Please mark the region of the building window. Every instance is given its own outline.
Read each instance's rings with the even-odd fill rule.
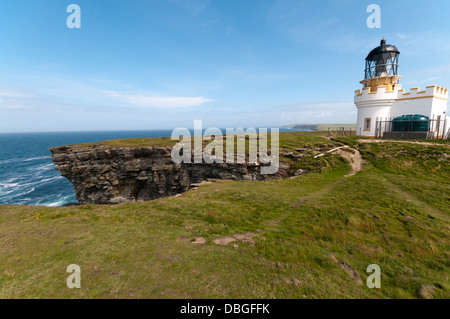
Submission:
[[[371,118],[365,118],[364,121],[364,131],[371,131]]]

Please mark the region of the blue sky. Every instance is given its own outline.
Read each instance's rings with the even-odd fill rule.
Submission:
[[[1,0],[0,8],[0,132],[165,129],[180,127],[192,127],[195,119],[203,120],[204,127],[274,127],[296,123],[351,123],[356,121],[356,110],[353,104],[353,95],[363,77],[364,60],[369,51],[378,45],[382,36],[401,50],[399,73],[404,76],[401,82],[406,89],[434,84],[450,88],[450,23],[448,19],[450,4],[448,0],[419,1],[335,0],[307,1],[293,0],[63,0]],[[366,6],[376,2],[381,8],[382,29],[368,29]],[[81,29],[70,29],[66,27],[67,7],[72,2],[81,7]]]

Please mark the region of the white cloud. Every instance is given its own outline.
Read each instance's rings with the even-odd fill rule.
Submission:
[[[0,84],[0,109],[15,110],[21,110],[28,109],[32,107],[32,102],[34,98],[33,94],[17,89],[10,88]]]
[[[152,95],[130,94],[125,94],[114,91],[102,91],[106,96],[114,98],[133,106],[142,107],[170,108],[183,108],[190,107],[199,106],[205,103],[215,101],[204,97],[184,97],[164,96]]]

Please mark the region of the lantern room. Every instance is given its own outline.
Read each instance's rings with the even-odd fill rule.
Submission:
[[[361,83],[365,88],[370,87],[371,91],[376,92],[379,86],[386,86],[387,91],[392,91],[398,83],[401,76],[398,75],[398,63],[400,52],[395,46],[386,43],[386,39],[382,39],[380,45],[371,51],[366,58],[365,75],[365,79]]]

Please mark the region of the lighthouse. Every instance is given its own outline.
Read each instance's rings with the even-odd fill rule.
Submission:
[[[448,89],[436,85],[428,86],[423,90],[417,87],[411,89],[406,93],[399,82],[402,77],[398,73],[400,51],[393,45],[387,44],[385,39],[382,39],[380,45],[372,50],[365,59],[365,76],[361,83],[363,87],[355,92],[354,101],[358,111],[356,132],[357,136],[377,138],[381,137],[388,138],[442,138],[447,134],[450,122],[447,116]]]

